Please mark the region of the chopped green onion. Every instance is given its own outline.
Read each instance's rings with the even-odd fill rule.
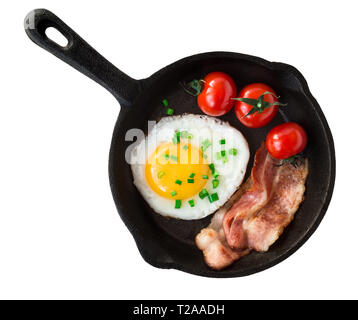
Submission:
[[[189,177],[192,178],[194,178],[195,174],[196,173],[191,173]]]
[[[207,139],[202,142],[202,146],[201,148],[203,152],[208,149],[211,145],[211,143],[209,139]]]
[[[229,150],[229,154],[232,155],[236,156],[238,151],[237,150],[236,148],[233,148]]]
[[[177,179],[175,182],[176,184],[181,185],[182,183],[182,181]]]
[[[209,195],[209,202],[211,203],[216,201],[219,200],[218,194],[216,193],[212,193],[214,194]]]
[[[221,153],[220,152],[216,152],[215,155],[216,160],[220,160],[221,158]]]
[[[192,139],[193,137],[193,135],[187,131],[185,130],[186,131],[181,131],[180,133],[180,137],[186,139]]]
[[[213,180],[212,181],[213,189],[217,188],[219,184],[219,180],[215,179]]]
[[[183,149],[186,151],[188,150],[188,145],[184,145]]]
[[[228,157],[226,156],[222,158],[223,164],[227,163],[228,161]]]
[[[206,189],[202,189],[202,191],[200,191],[199,196],[202,200],[203,199],[209,195],[208,191]]]
[[[169,154],[164,154],[164,157],[167,161],[170,157]]]
[[[219,174],[215,169],[215,168],[214,164],[210,164],[209,167],[213,176],[215,177],[213,178],[217,178],[219,175]]]
[[[205,179],[209,179],[208,175],[202,175],[202,178]]]
[[[194,183],[194,179],[187,179],[187,182],[190,183]]]
[[[194,207],[195,205],[195,204],[194,200],[189,200],[188,202],[190,206],[190,207]]]
[[[164,171],[160,171],[157,175],[160,180],[165,174],[165,172]]]
[[[174,135],[173,139],[172,140],[174,144],[178,144],[180,141],[180,132],[176,132]]]
[[[209,163],[209,167],[212,173],[215,172],[215,166],[212,162],[210,165]]]
[[[177,195],[177,192],[176,191],[172,191],[171,194],[171,196],[173,196]]]
[[[221,139],[223,140],[220,140],[220,144],[222,145],[226,143],[225,139]]]
[[[177,209],[181,208],[181,203],[182,205],[181,200],[176,200],[175,203],[175,208]]]
[[[169,115],[173,115],[174,113],[174,109],[170,108],[167,108],[166,110],[166,114]]]
[[[162,100],[163,105],[166,107],[168,106],[168,102],[167,99],[163,99],[165,100]]]
[[[207,155],[203,153],[202,155],[204,159],[207,159],[209,157]]]
[[[180,131],[180,136],[183,138],[188,139],[192,139],[193,136],[187,131],[182,131],[181,133]]]
[[[178,158],[176,156],[172,155],[170,157],[173,161],[177,162],[178,160]]]
[[[212,163],[213,164],[209,164],[209,168],[210,168],[212,175],[213,173],[214,178],[217,178],[219,175],[218,171],[217,173],[215,169],[215,165]]]
[[[226,156],[226,152],[227,151],[223,150],[220,152],[222,157],[225,157]]]

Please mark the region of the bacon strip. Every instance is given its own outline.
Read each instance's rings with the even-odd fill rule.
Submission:
[[[249,253],[250,250],[237,251],[230,248],[226,241],[223,227],[223,219],[228,210],[239,200],[244,193],[251,185],[251,179],[249,178],[239,189],[214,215],[209,226],[206,228],[202,229],[195,239],[197,247],[204,252],[203,253],[205,262],[212,268],[218,270],[222,269],[230,265],[241,257]]]
[[[247,239],[243,227],[244,221],[248,220],[260,209],[267,203],[271,196],[277,173],[279,169],[278,165],[278,161],[271,157],[268,152],[264,142],[255,154],[254,165],[251,174],[252,186],[232,207],[225,216],[223,222],[223,226],[227,241],[229,246],[234,249],[243,249],[247,247]]]
[[[305,183],[308,172],[308,163],[306,159],[297,169],[288,163],[280,167],[276,166],[274,161],[270,161],[272,168],[268,168],[267,157],[271,157],[267,154],[266,148],[261,146],[255,156],[255,161],[251,177],[240,188],[226,204],[214,216],[209,226],[201,231],[196,237],[196,243],[199,249],[203,251],[205,262],[213,269],[220,270],[230,265],[235,261],[248,254],[252,249],[263,252],[268,250],[271,245],[276,241],[285,228],[292,220],[294,215],[303,199],[305,188]],[[233,249],[229,244],[225,232],[225,222],[230,216],[233,224],[236,219],[231,217],[235,209],[244,207],[240,203],[248,198],[247,193],[256,195],[262,197],[266,197],[265,200],[260,199],[261,206],[257,205],[258,201],[255,201],[256,211],[247,210],[246,218],[242,214],[239,218],[241,219],[237,230],[241,234],[237,237],[241,247]],[[267,179],[271,176],[273,183],[262,183],[257,178]],[[256,174],[266,166],[266,173]],[[262,162],[267,163],[262,166]],[[275,171],[275,175],[270,175]],[[235,234],[230,234],[235,238]],[[236,229],[230,229],[231,232]]]
[[[294,217],[294,215],[303,199],[305,188],[305,183],[308,172],[308,164],[307,158],[299,168],[295,168],[291,165],[287,164],[281,168],[276,189],[269,203],[256,214],[256,216],[249,220],[245,226],[249,247],[257,251],[263,252],[268,250],[271,245],[277,240],[287,225],[291,222]]]

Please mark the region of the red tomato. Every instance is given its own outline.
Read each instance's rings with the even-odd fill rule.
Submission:
[[[225,114],[230,111],[233,106],[234,102],[232,99],[236,96],[237,91],[236,86],[232,78],[226,74],[222,72],[212,72],[205,76],[204,81],[204,87],[201,93],[199,94],[197,99],[200,109],[205,113],[212,116],[220,116]]]
[[[277,126],[271,129],[266,138],[266,143],[267,149],[272,156],[278,159],[286,159],[295,155],[301,152],[305,149],[307,142],[307,136],[305,130],[301,126],[296,123],[292,122],[288,122]]]
[[[276,114],[279,106],[275,105],[267,107],[262,111],[260,113],[256,112],[250,115],[247,115],[251,110],[254,106],[241,101],[237,101],[235,105],[235,112],[238,119],[241,123],[248,127],[255,128],[261,127],[266,125],[273,119]],[[267,94],[264,95],[264,101],[268,103],[275,103],[279,102],[273,89],[267,85],[262,83],[254,83],[249,85],[248,85],[241,90],[239,94],[239,98],[246,98],[253,99],[257,100],[264,92],[269,92],[275,95]],[[256,103],[256,104],[260,101],[257,101]]]

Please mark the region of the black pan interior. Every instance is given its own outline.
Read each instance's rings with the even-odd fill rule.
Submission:
[[[133,105],[122,108],[113,135],[109,166],[110,180],[113,194],[119,213],[134,237],[144,259],[154,266],[164,268],[174,268],[197,275],[213,277],[231,277],[247,275],[267,268],[283,260],[295,251],[314,231],[324,215],[332,193],[335,173],[335,163],[333,141],[327,123],[319,106],[310,93],[303,77],[296,69],[288,65],[279,63],[271,63],[255,57],[225,52],[214,52],[194,56],[181,60],[163,69],[142,82],[143,91],[138,95]],[[204,262],[202,254],[195,246],[194,238],[197,233],[210,222],[211,216],[200,220],[185,221],[162,217],[151,210],[133,185],[130,167],[126,162],[124,157],[126,149],[132,142],[125,142],[125,133],[132,128],[139,128],[147,132],[147,120],[158,120],[166,115],[161,101],[165,98],[175,110],[175,114],[189,113],[203,114],[197,106],[196,99],[185,92],[179,82],[202,78],[211,71],[223,71],[232,76],[239,90],[245,85],[255,82],[263,82],[271,86],[288,106],[281,109],[273,121],[265,128],[253,129],[243,126],[236,118],[233,110],[221,118],[240,130],[246,138],[249,144],[251,156],[246,176],[250,173],[255,152],[272,127],[285,121],[296,121],[307,130],[309,144],[306,149],[306,154],[309,160],[309,174],[306,187],[305,199],[292,222],[268,252],[264,253],[253,252],[222,271],[211,270]]]

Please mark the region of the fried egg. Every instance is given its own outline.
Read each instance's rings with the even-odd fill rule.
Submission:
[[[201,219],[213,213],[223,205],[239,187],[244,177],[249,157],[249,150],[247,142],[243,135],[229,124],[215,118],[202,115],[185,114],[178,116],[172,116],[163,118],[153,126],[146,137],[139,140],[130,152],[130,161],[134,184],[142,196],[153,210],[161,215],[186,220]]]

